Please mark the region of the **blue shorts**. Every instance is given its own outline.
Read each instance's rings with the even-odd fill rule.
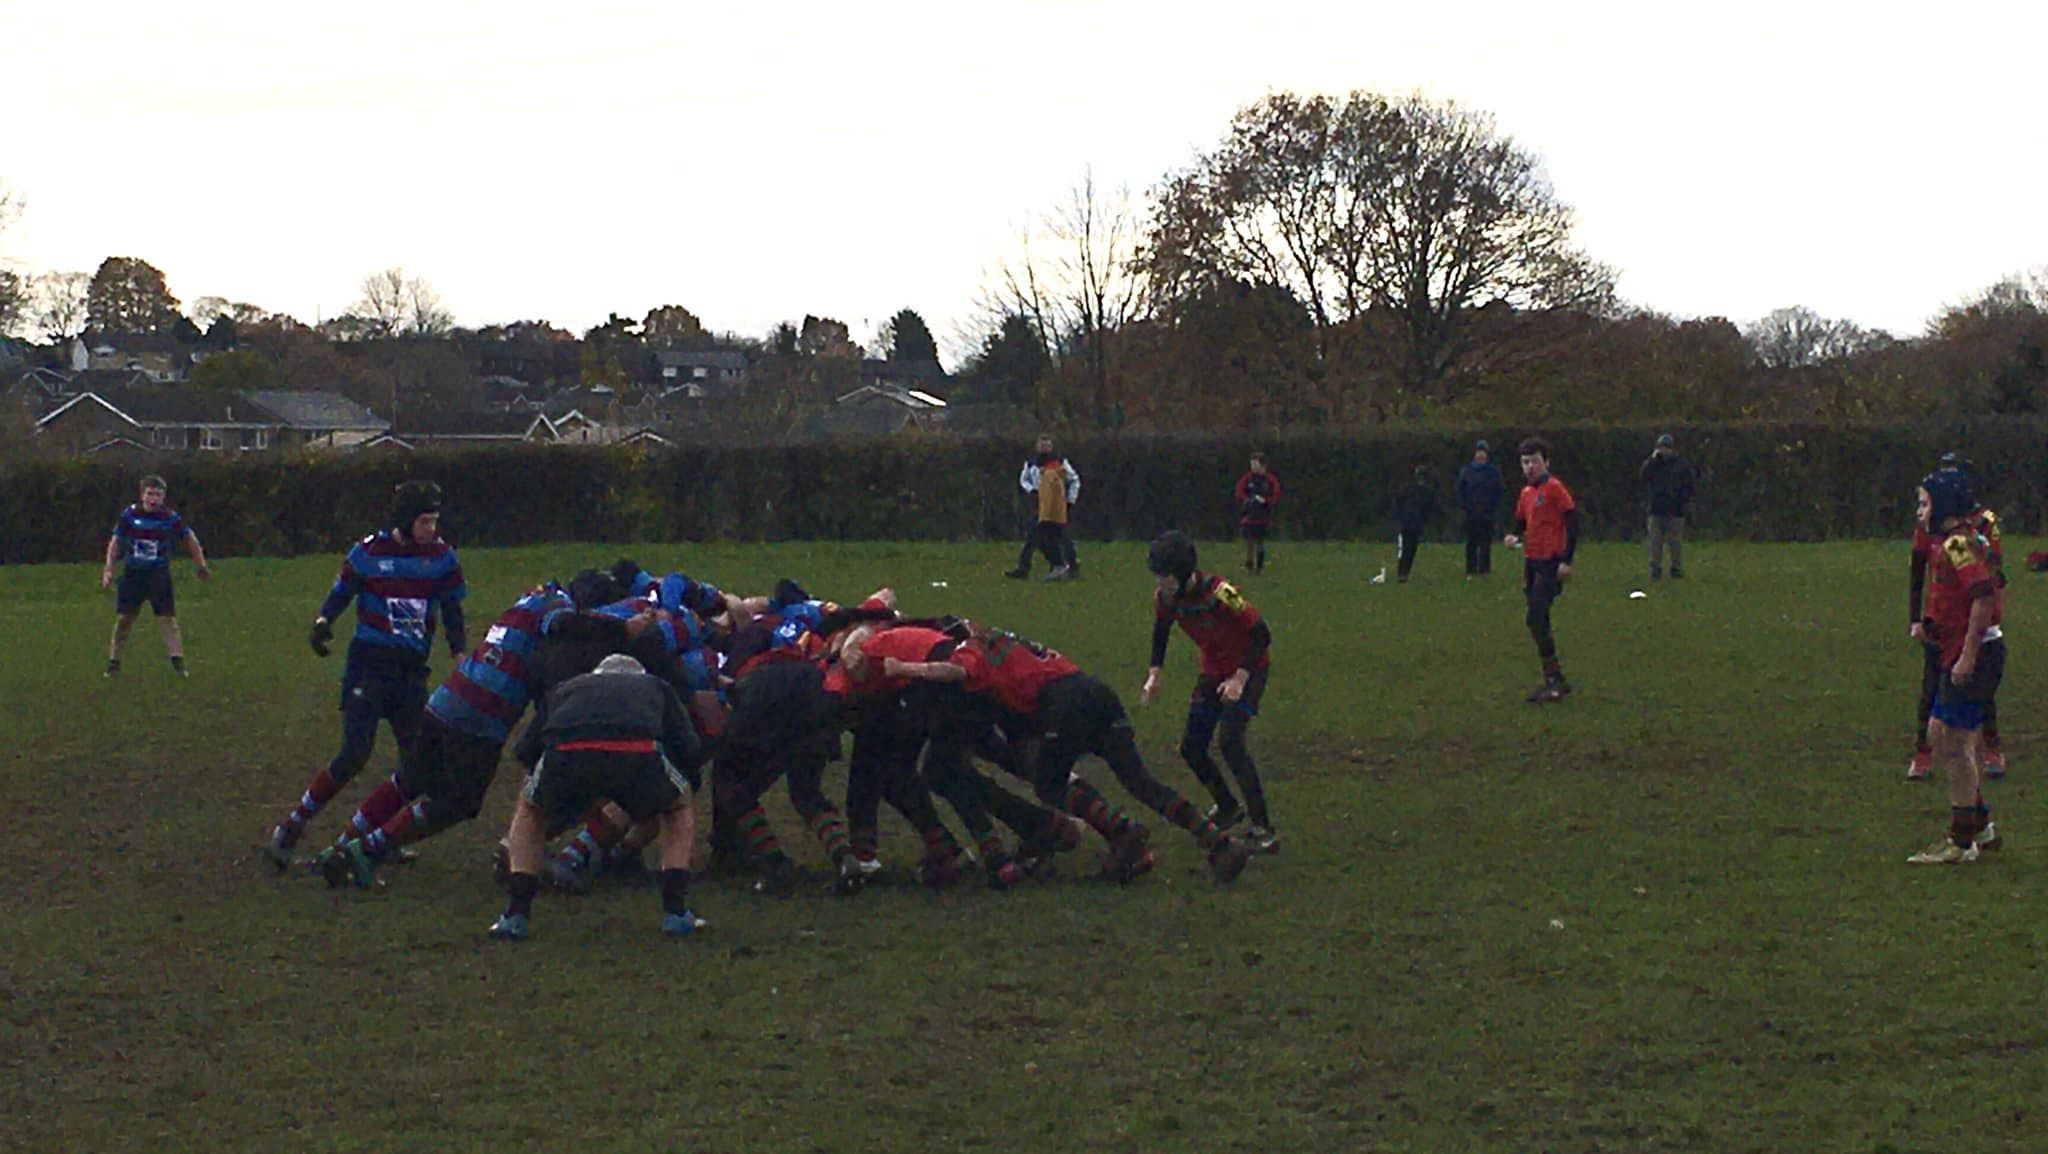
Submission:
[[[1984,642],[1980,649],[1974,672],[1968,681],[1958,684],[1945,668],[1929,716],[1949,729],[1961,732],[1973,732],[1981,730],[2002,678],[2005,661],[2005,647],[2001,639]]]

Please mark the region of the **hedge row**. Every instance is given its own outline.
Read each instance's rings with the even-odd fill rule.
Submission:
[[[333,552],[383,521],[392,485],[409,476],[429,476],[444,485],[449,538],[471,546],[563,541],[1013,538],[1021,518],[1016,476],[1028,446],[1022,442],[913,437],[778,446],[658,449],[537,447],[407,456],[188,457],[162,462],[174,502],[218,555],[288,555]],[[2041,422],[2009,420],[1968,427],[1743,424],[1669,428],[1576,427],[1550,431],[1556,472],[1578,495],[1591,537],[1639,536],[1644,502],[1636,471],[1657,431],[1672,431],[1701,476],[1692,529],[1701,535],[1790,540],[1901,535],[1907,528],[1913,483],[1945,449],[1963,448],[1979,467],[1981,492],[2021,531],[2042,523],[2048,450]],[[1085,478],[1076,531],[1088,538],[1143,538],[1175,525],[1212,537],[1234,531],[1230,490],[1251,448],[1262,448],[1286,487],[1276,535],[1304,539],[1384,538],[1395,487],[1419,462],[1429,465],[1449,505],[1450,482],[1478,436],[1491,440],[1513,491],[1515,431],[1395,429],[1364,435],[1289,434],[1253,440],[1242,434],[1086,438],[1062,446]],[[119,508],[132,497],[139,468],[84,461],[0,465],[0,563],[96,558]],[[1455,518],[1446,516],[1436,530],[1455,534]]]

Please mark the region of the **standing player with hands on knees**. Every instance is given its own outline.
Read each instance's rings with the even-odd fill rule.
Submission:
[[[1526,624],[1537,649],[1544,681],[1524,699],[1537,704],[1559,702],[1572,691],[1562,671],[1552,632],[1551,607],[1572,575],[1572,562],[1579,539],[1579,520],[1572,494],[1550,473],[1550,446],[1540,438],[1528,438],[1519,445],[1520,463],[1526,485],[1518,497],[1515,512],[1516,531],[1503,538],[1506,547],[1524,549]]]
[[[159,622],[165,649],[176,675],[186,676],[181,633],[175,614],[175,601],[169,566],[173,547],[182,541],[196,564],[199,579],[209,580],[211,571],[197,536],[165,502],[168,487],[162,477],[153,475],[142,477],[138,502],[123,510],[108,543],[101,582],[103,590],[115,585],[115,563],[124,564],[116,596],[116,616],[104,676],[111,678],[118,674],[125,642],[146,600]]]

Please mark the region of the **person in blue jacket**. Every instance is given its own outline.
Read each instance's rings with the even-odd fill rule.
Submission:
[[[1488,441],[1478,440],[1471,459],[1461,468],[1455,483],[1456,498],[1463,514],[1466,540],[1466,573],[1468,577],[1490,573],[1490,556],[1498,509],[1502,498],[1503,484],[1498,467],[1491,462]]]

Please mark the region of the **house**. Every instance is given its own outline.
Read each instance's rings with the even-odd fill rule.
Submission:
[[[36,423],[36,437],[54,452],[72,454],[265,451],[303,447],[348,434],[369,435],[384,428],[383,421],[343,397],[328,393],[238,393],[154,383],[141,385],[104,386],[79,393],[46,412]],[[265,396],[285,411],[281,412],[263,401]]]
[[[365,407],[339,394],[321,391],[252,391],[241,394],[277,417],[280,423],[279,447],[301,447],[315,449],[345,448],[389,430],[389,423]]]
[[[748,367],[748,356],[743,350],[720,349],[700,351],[666,350],[658,352],[656,357],[661,385],[665,391],[699,398],[727,396],[744,391]]]
[[[73,339],[70,360],[72,371],[105,370],[138,371],[147,374],[154,382],[184,381],[195,358],[193,351],[183,347],[169,334],[123,333],[89,331]]]
[[[409,451],[422,448],[445,449],[502,446],[526,443],[551,444],[559,441],[557,430],[546,414],[473,411],[449,413],[424,413],[407,417],[400,426],[361,441],[356,447],[365,450]]]
[[[865,384],[838,397],[830,411],[807,418],[791,430],[791,437],[802,438],[851,435],[890,435],[911,430],[935,430],[944,427],[949,408],[945,400],[933,394],[892,384]]]

